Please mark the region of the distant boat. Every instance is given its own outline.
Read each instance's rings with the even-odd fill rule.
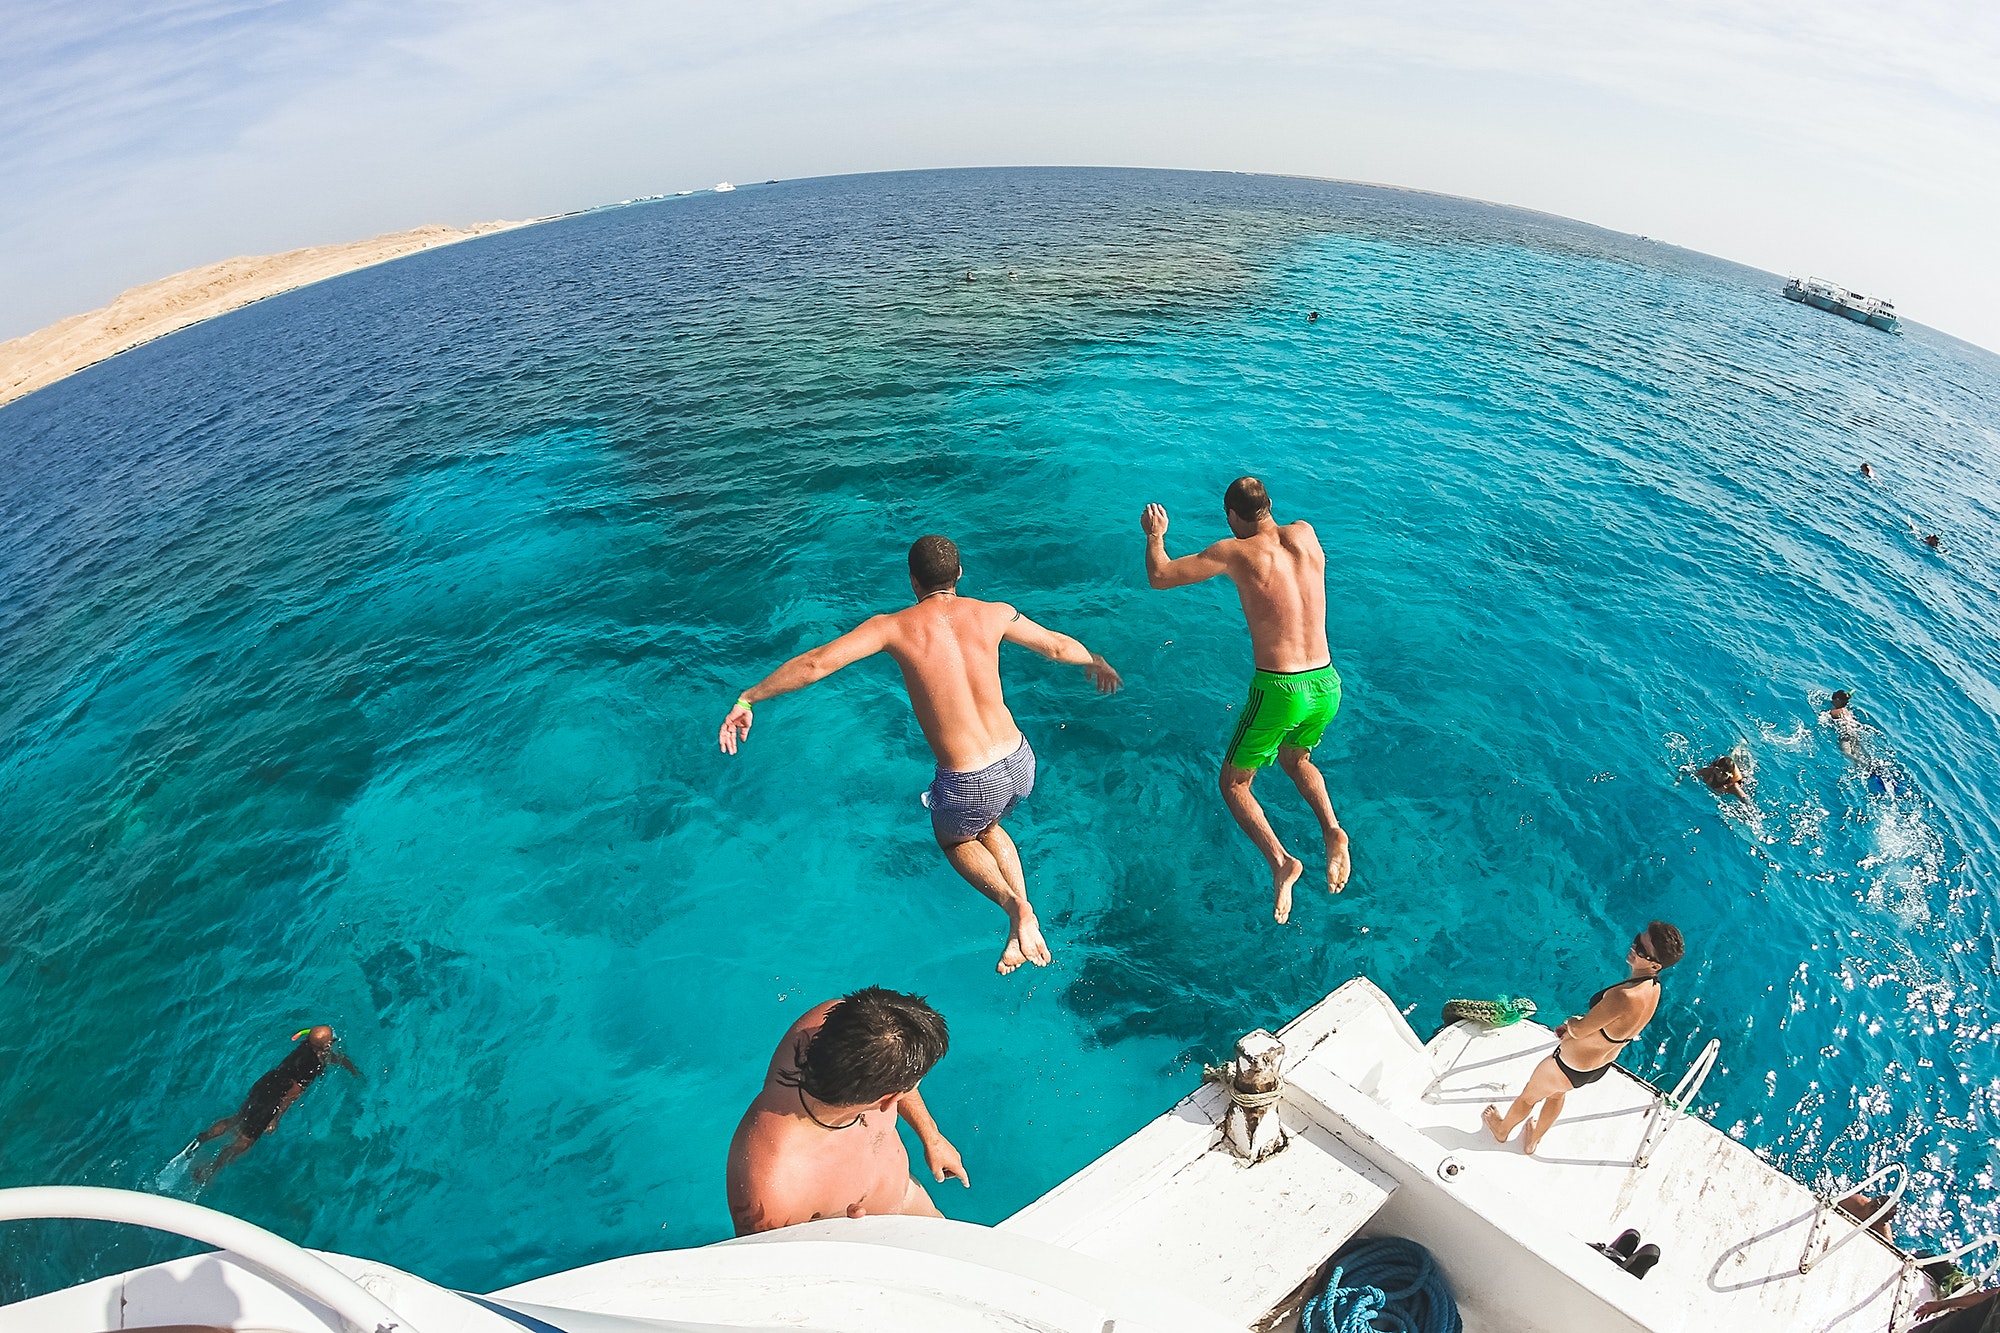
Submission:
[[[1788,299],[1809,305],[1885,331],[1896,332],[1900,321],[1891,302],[1885,299],[1864,296],[1820,279],[1791,277],[1781,293]]]
[[[727,181],[722,181],[713,187],[714,192],[721,193],[734,191],[736,187]]]

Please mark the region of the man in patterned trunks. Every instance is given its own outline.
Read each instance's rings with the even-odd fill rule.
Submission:
[[[901,669],[910,701],[936,760],[935,778],[925,796],[937,841],[956,872],[1007,912],[1011,928],[996,970],[1008,975],[1026,961],[1045,967],[1052,959],[1027,896],[1020,854],[1000,823],[1034,787],[1035,755],[1008,711],[999,676],[998,648],[1005,639],[1055,661],[1081,666],[1102,694],[1115,691],[1122,684],[1115,669],[1076,640],[1038,625],[1009,604],[960,597],[956,588],[962,572],[957,547],[945,537],[929,534],[915,541],[908,556],[914,606],[872,617],[850,632],[790,660],[738,697],[720,728],[720,748],[732,756],[751,728],[755,704],[806,686],[874,653],[886,652]]]
[[[1169,516],[1160,504],[1147,505],[1140,522],[1147,539],[1146,564],[1149,583],[1155,590],[1184,586],[1226,574],[1237,588],[1250,633],[1255,670],[1244,709],[1223,760],[1220,789],[1232,816],[1271,866],[1276,921],[1287,922],[1292,903],[1292,889],[1304,866],[1283,847],[1251,790],[1257,771],[1275,761],[1291,778],[1321,824],[1327,850],[1327,885],[1336,894],[1345,887],[1351,868],[1348,839],[1332,809],[1324,781],[1309,757],[1341,705],[1341,681],[1331,664],[1326,627],[1325,556],[1312,527],[1304,521],[1276,525],[1264,485],[1252,476],[1233,481],[1225,493],[1225,515],[1233,536],[1192,555],[1170,560],[1163,543]]]

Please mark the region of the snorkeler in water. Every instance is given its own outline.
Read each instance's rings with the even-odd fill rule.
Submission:
[[[1912,794],[1913,788],[1908,773],[1895,763],[1879,758],[1870,751],[1864,741],[1861,724],[1852,711],[1852,692],[1844,689],[1834,692],[1826,716],[1836,732],[1836,737],[1843,754],[1856,765],[1868,791],[1879,796],[1894,798]]]
[[[1843,753],[1851,760],[1858,762],[1866,762],[1868,758],[1860,736],[1860,726],[1851,709],[1852,693],[1843,689],[1835,691],[1831,698],[1827,716],[1830,723],[1835,729],[1837,740]]]
[[[1749,803],[1751,799],[1745,787],[1748,776],[1733,754],[1723,754],[1696,771],[1696,775],[1717,795],[1732,795],[1744,803]]]
[[[301,1094],[333,1063],[359,1077],[359,1071],[346,1056],[333,1049],[336,1038],[332,1027],[320,1024],[295,1034],[292,1040],[298,1044],[279,1064],[257,1080],[237,1113],[220,1120],[197,1136],[184,1153],[234,1130],[235,1137],[210,1161],[194,1169],[195,1183],[205,1186],[221,1169],[251,1147],[262,1136],[272,1131]]]

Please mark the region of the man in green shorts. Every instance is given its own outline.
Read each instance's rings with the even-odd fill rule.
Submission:
[[[1251,637],[1255,670],[1241,718],[1225,754],[1220,779],[1223,797],[1233,817],[1267,860],[1273,876],[1275,920],[1288,920],[1294,885],[1304,866],[1282,846],[1251,789],[1257,771],[1276,760],[1304,797],[1321,824],[1327,848],[1327,885],[1336,894],[1344,888],[1351,870],[1348,840],[1332,809],[1324,781],[1309,757],[1341,705],[1341,681],[1331,664],[1326,628],[1325,555],[1310,524],[1300,521],[1281,526],[1274,521],[1265,487],[1255,477],[1242,477],[1229,485],[1223,501],[1232,536],[1192,555],[1170,560],[1163,542],[1169,519],[1162,505],[1148,504],[1140,521],[1147,538],[1146,565],[1149,583],[1156,590],[1184,586],[1226,574],[1237,588]]]

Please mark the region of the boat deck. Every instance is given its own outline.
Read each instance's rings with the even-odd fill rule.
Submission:
[[[1480,1121],[1485,1105],[1505,1107],[1556,1042],[1551,1029],[1533,1021],[1491,1030],[1455,1023],[1421,1047],[1412,1034],[1391,1043],[1381,992],[1364,982],[1345,987],[1281,1033],[1298,1064],[1291,1078],[1326,1071],[1357,1088],[1476,1175],[1501,1187],[1526,1220],[1566,1233],[1581,1247],[1608,1241],[1628,1226],[1662,1249],[1662,1259],[1642,1283],[1593,1254],[1611,1288],[1643,1289],[1648,1327],[1784,1330],[1788,1333],[1878,1333],[1905,1325],[1910,1308],[1930,1295],[1930,1284],[1900,1253],[1835,1210],[1820,1221],[1810,1274],[1798,1271],[1822,1207],[1811,1191],[1702,1119],[1663,1111],[1654,1087],[1621,1069],[1568,1095],[1563,1115],[1530,1158],[1522,1149],[1519,1130],[1506,1146],[1496,1143]],[[1671,1120],[1644,1167],[1636,1161],[1656,1113]]]

